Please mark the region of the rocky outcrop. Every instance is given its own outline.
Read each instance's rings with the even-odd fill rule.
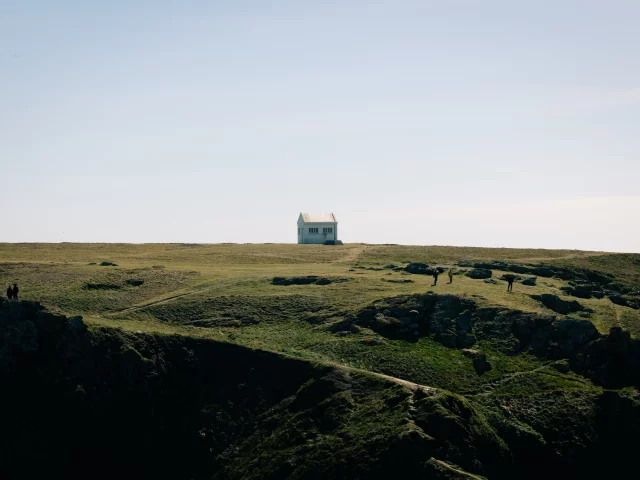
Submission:
[[[604,286],[599,283],[588,281],[570,281],[568,285],[560,288],[565,294],[576,297],[587,299],[591,297],[600,299],[606,296],[614,303],[621,306],[625,306],[636,309],[640,309],[640,296],[634,295],[631,288],[621,284],[613,282],[609,283]]]
[[[470,349],[463,349],[462,352],[466,357],[472,359],[474,368],[479,375],[483,374],[487,371],[492,369],[491,363],[487,362],[486,354],[482,351]]]
[[[588,282],[583,283],[581,282],[569,282],[570,285],[561,287],[561,290],[567,294],[573,296],[586,299],[590,298],[594,296],[594,292],[602,292],[602,289],[600,285]],[[601,294],[598,298],[602,298]]]
[[[529,274],[541,277],[549,278],[554,277],[566,280],[580,280],[594,282],[603,285],[609,284],[614,278],[612,275],[583,268],[566,268],[553,265],[526,265],[507,262],[496,261],[494,262],[459,262],[458,266],[467,267],[499,270],[523,274]]]
[[[604,335],[589,343],[571,358],[572,366],[579,371],[588,372],[591,378],[608,387],[617,387],[640,384],[640,340],[631,339],[629,331],[624,331],[621,327],[612,327],[608,335]]]
[[[629,304],[627,298],[622,295],[617,294],[613,293],[614,294],[609,294],[608,297],[611,301],[612,303],[623,306],[628,306]]]
[[[474,346],[478,340],[490,340],[498,350],[510,355],[515,355],[526,351],[542,358],[553,360],[567,359],[572,369],[605,386],[635,385],[640,377],[640,341],[630,338],[629,332],[614,330],[608,335],[601,335],[590,320],[571,318],[564,318],[496,307],[479,307],[470,299],[452,295],[427,293],[394,297],[379,301],[333,325],[336,331],[351,330],[355,328],[369,328],[386,338],[414,341],[423,336],[431,336],[436,341],[450,348],[464,349]]]
[[[493,272],[489,269],[481,268],[475,268],[465,273],[465,275],[470,278],[475,279],[486,279],[491,278]]]
[[[636,296],[631,296],[623,295],[613,292],[608,292],[608,297],[611,302],[618,305],[622,306],[626,306],[635,309],[640,309],[640,297]]]
[[[424,263],[410,263],[405,267],[405,271],[412,274],[418,274],[431,275],[433,272],[432,268],[428,264]]]
[[[575,300],[570,301],[564,300],[556,295],[550,294],[543,294],[541,295],[531,295],[532,299],[539,301],[546,307],[557,313],[565,315],[576,312],[586,311],[587,313],[592,311]]]
[[[529,286],[535,286],[537,282],[537,277],[528,277],[524,278],[518,275],[512,274],[505,274],[500,277],[500,280],[507,281],[521,281],[522,285]]]

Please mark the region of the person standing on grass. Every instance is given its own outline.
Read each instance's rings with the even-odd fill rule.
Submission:
[[[453,272],[451,267],[448,272],[449,282],[450,285],[452,282],[453,276]]]
[[[17,284],[14,283],[13,290],[12,288],[13,299],[16,301],[18,301],[19,288],[18,288]]]
[[[12,300],[13,296],[13,291],[11,286],[10,284],[6,292],[8,299],[8,300]]]
[[[511,275],[505,276],[508,283],[507,291],[509,292],[512,291],[513,285],[515,278],[515,276]]]
[[[437,284],[437,283],[439,272],[437,268],[434,268],[433,270],[433,274],[434,282],[432,286],[436,286]]]

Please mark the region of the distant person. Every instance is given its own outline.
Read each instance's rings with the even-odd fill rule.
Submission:
[[[8,300],[12,300],[13,296],[13,290],[10,284],[6,292],[8,299]]]
[[[507,291],[509,292],[512,291],[513,287],[514,279],[515,281],[515,277],[516,276],[510,275],[505,276],[505,277],[508,283]]]
[[[433,270],[433,274],[434,282],[432,286],[436,286],[437,284],[439,272],[437,268],[434,268]]]
[[[448,272],[449,282],[450,285],[452,282],[453,276],[453,272],[451,268],[450,268]]]
[[[15,282],[12,291],[13,299],[16,301],[18,301],[19,289],[16,283],[15,285]]]

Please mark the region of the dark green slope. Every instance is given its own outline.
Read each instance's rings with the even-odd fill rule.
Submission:
[[[535,375],[524,376],[466,396],[341,367],[314,363],[228,343],[179,336],[151,335],[104,327],[87,327],[79,317],[69,319],[44,312],[38,304],[1,302],[0,307],[0,423],[3,427],[0,446],[0,477],[7,478],[275,478],[387,478],[401,474],[438,479],[479,478],[533,478],[553,474],[594,478],[603,474],[614,475],[635,464],[631,452],[640,429],[640,404],[633,388],[606,391],[587,380],[578,383],[574,372],[557,372],[556,388],[535,389]]]

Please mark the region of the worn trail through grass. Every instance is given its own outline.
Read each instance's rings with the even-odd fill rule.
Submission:
[[[105,313],[104,316],[109,317],[109,316],[125,314],[153,306],[158,305],[165,304],[176,300],[183,297],[193,295],[197,293],[200,293],[205,290],[196,291],[179,294],[148,302],[117,310],[110,311]]]
[[[474,397],[491,395],[499,386],[515,381],[527,376],[530,376],[548,368],[552,364],[556,361],[549,361],[533,369],[525,371],[516,372],[512,374],[506,374],[501,378],[493,382],[485,384],[482,387],[484,391],[477,393],[465,393],[466,396]]]

